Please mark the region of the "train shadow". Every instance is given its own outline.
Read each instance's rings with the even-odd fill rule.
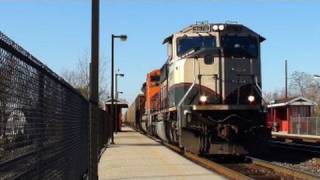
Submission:
[[[127,146],[134,147],[158,147],[163,145],[156,143],[120,143],[118,144],[114,144],[108,147],[109,148],[114,148]]]
[[[215,162],[225,164],[249,163],[251,163],[252,160],[249,158],[252,157],[256,158],[270,162],[275,162],[287,164],[299,164],[307,162],[317,161],[319,160],[320,162],[320,153],[318,152],[309,152],[293,150],[276,147],[269,147],[268,151],[267,151],[263,153],[256,154],[258,153],[250,153],[247,155],[207,155],[202,157],[204,157]]]
[[[298,164],[313,160],[314,158],[318,159],[320,158],[320,154],[319,153],[307,152],[300,151],[288,149],[274,147],[270,147],[268,152],[261,154],[256,155],[256,154],[251,156],[268,161],[275,162],[283,163]]]
[[[215,162],[218,163],[226,164],[249,163],[252,161],[244,155],[205,155],[207,156],[203,156],[201,157],[205,157],[205,158]]]
[[[122,130],[117,133],[122,133],[133,132],[137,132],[135,130],[129,129],[124,129],[126,130]]]

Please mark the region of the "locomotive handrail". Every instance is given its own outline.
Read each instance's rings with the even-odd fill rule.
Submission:
[[[266,103],[264,104],[268,104],[264,98],[263,95],[264,95],[262,90],[258,83],[257,76],[255,76],[254,81],[255,81],[255,85],[258,91],[258,93],[263,101]]]
[[[193,82],[191,86],[190,86],[188,90],[182,98],[178,104],[177,108],[178,114],[178,124],[179,130],[178,128],[179,138],[179,147],[181,147],[182,143],[182,115],[181,116],[182,105],[186,98],[188,96],[195,85],[196,81],[195,68],[195,62],[197,58],[194,58],[193,61]]]

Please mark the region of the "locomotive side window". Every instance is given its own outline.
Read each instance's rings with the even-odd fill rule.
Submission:
[[[211,55],[206,55],[204,58],[204,62],[206,65],[210,65],[214,63],[214,57]]]
[[[221,40],[222,42],[222,46],[224,50],[224,55],[230,57],[236,57],[240,58],[242,57],[253,58],[257,58],[258,56],[258,42],[256,37],[250,36],[243,37],[239,36],[223,36]]]
[[[161,69],[160,78],[160,83],[161,83],[166,80],[167,80],[168,76],[168,69],[167,64],[164,64]]]
[[[154,75],[150,77],[151,85],[152,86],[159,86],[160,82],[160,76],[158,75]]]
[[[169,60],[173,59],[172,58],[172,44],[170,43],[168,43],[167,48],[167,55]]]
[[[213,36],[205,37],[201,37],[197,36],[199,37],[185,37],[178,39],[177,44],[177,55],[180,56],[184,54],[193,49],[210,48],[216,47],[216,38]]]

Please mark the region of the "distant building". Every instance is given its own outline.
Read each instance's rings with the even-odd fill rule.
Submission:
[[[317,104],[315,102],[308,99],[300,96],[301,97],[294,97],[282,99],[280,99],[273,101],[267,106],[268,108],[268,118],[267,122],[269,127],[272,127],[273,131],[281,131],[286,133],[290,133],[290,121],[292,117],[310,117],[312,116],[314,112],[314,108]]]

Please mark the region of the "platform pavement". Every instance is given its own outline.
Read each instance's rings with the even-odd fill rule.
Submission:
[[[304,138],[315,139],[319,139],[320,141],[320,135],[316,135],[300,134],[292,134],[284,132],[274,132],[273,130],[272,135],[277,136],[287,137],[298,138]]]
[[[115,134],[115,144],[108,147],[101,157],[98,168],[99,180],[136,180],[140,179],[147,180],[212,180],[227,179],[198,165],[174,152],[155,141],[139,133],[134,131],[128,127],[124,127],[122,132]]]
[[[284,139],[288,141],[286,142],[294,142],[298,143],[302,142],[311,143],[320,143],[320,136],[312,135],[294,134],[290,134],[283,132],[272,132],[272,136],[273,140]]]

